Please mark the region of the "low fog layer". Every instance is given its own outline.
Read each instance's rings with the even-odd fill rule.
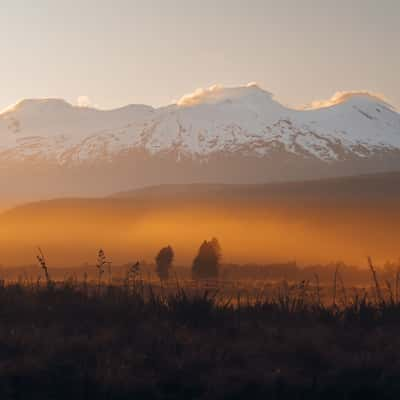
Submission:
[[[338,260],[363,265],[369,254],[378,262],[399,258],[400,220],[399,206],[400,194],[400,174],[383,174],[381,175],[298,183],[259,185],[168,185],[129,192],[102,199],[68,199],[38,202],[16,208],[0,216],[0,249],[3,265],[31,264],[35,262],[36,246],[42,246],[51,264],[69,266],[95,262],[97,250],[103,247],[116,264],[139,259],[152,260],[159,249],[168,244],[174,246],[177,264],[190,264],[202,240],[215,236],[219,238],[223,249],[224,262],[241,263],[264,263],[293,260],[303,263],[325,263]]]

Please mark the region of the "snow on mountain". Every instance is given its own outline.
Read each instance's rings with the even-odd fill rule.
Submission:
[[[267,157],[275,152],[285,152],[308,159],[314,159],[330,162],[350,158],[366,158],[379,152],[400,151],[400,114],[383,100],[365,93],[349,93],[330,106],[307,110],[293,110],[275,101],[271,94],[253,83],[243,87],[227,88],[216,86],[185,96],[176,104],[156,109],[141,105],[132,105],[109,111],[73,106],[60,99],[24,100],[0,114],[0,160],[51,160],[61,164],[75,164],[89,161],[110,160],[133,149],[142,150],[150,155],[170,153],[179,160],[182,156],[202,160],[219,153],[263,157]]]

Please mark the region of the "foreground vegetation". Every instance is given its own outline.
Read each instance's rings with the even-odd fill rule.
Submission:
[[[217,290],[206,291],[204,282],[194,287],[183,287],[177,282],[151,286],[136,276],[120,285],[110,285],[84,281],[4,283],[0,286],[0,392],[1,398],[22,399],[237,399],[245,398],[304,399],[400,398],[400,304],[387,292],[376,293],[376,288],[370,292],[346,293],[338,286],[335,301],[321,302],[323,288],[303,282],[298,285],[281,284],[272,295],[260,294],[251,298],[239,294],[229,297]]]

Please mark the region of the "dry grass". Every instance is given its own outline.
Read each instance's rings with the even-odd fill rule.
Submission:
[[[0,393],[3,398],[38,399],[179,399],[235,399],[246,398],[307,399],[398,398],[400,391],[400,363],[397,355],[400,349],[400,307],[392,291],[381,289],[381,297],[376,297],[373,289],[350,289],[321,285],[316,276],[313,282],[303,281],[297,284],[284,281],[278,284],[246,286],[244,282],[229,286],[220,281],[198,282],[173,280],[166,284],[146,281],[135,269],[119,284],[99,284],[97,280],[79,280],[72,277],[49,285],[39,280],[0,283]]]

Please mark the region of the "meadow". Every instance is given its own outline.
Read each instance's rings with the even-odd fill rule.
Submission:
[[[186,268],[178,268],[166,283],[156,279],[153,265],[142,266],[140,270],[127,266],[114,267],[99,280],[94,266],[75,270],[54,270],[44,265],[17,270],[3,268],[0,290],[0,393],[3,398],[20,399],[262,399],[268,398],[279,399],[396,399],[400,393],[400,309],[397,267],[387,265],[385,269],[356,270],[342,265],[331,266],[325,276],[319,277],[317,267],[302,269],[291,265],[273,279],[272,272],[282,271],[282,266],[223,266],[219,280],[191,281]],[[344,277],[368,277],[370,282],[366,286],[345,284]]]

